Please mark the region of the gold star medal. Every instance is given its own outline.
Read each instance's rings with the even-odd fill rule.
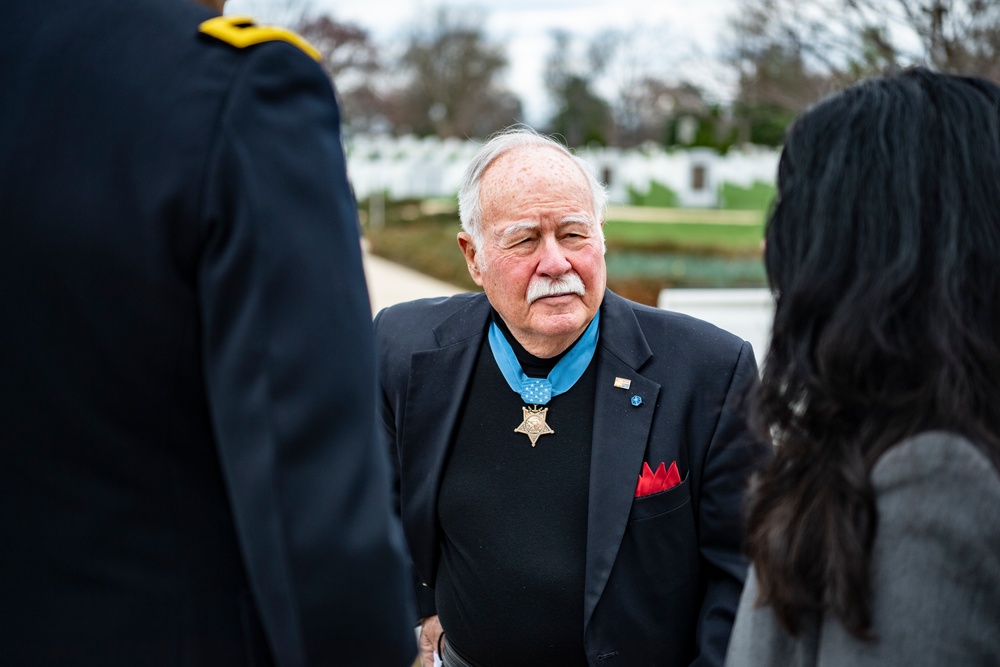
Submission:
[[[522,407],[523,413],[523,421],[514,431],[519,433],[523,433],[527,435],[531,442],[531,446],[535,447],[537,441],[542,435],[555,433],[546,422],[546,416],[548,408],[535,406],[531,408],[527,407]]]

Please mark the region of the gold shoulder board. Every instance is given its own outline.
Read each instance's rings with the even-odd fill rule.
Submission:
[[[238,48],[243,48],[268,41],[283,41],[293,44],[317,61],[321,60],[321,53],[301,36],[290,30],[278,27],[256,25],[253,18],[246,16],[220,16],[201,23],[199,27],[200,32],[218,39]]]

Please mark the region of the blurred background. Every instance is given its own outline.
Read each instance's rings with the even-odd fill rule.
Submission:
[[[516,122],[556,135],[594,165],[612,193],[607,223],[609,286],[624,296],[653,305],[664,303],[664,291],[685,288],[765,288],[760,240],[773,193],[777,158],[786,128],[797,115],[824,96],[865,77],[919,63],[939,70],[1000,80],[1000,3],[995,0],[658,0],[511,0],[486,4],[457,0],[228,0],[226,14],[253,14],[259,21],[292,27],[320,49],[341,102],[349,171],[358,201],[368,251],[460,289],[474,289],[454,240],[458,227],[455,193],[462,170],[485,136]]]

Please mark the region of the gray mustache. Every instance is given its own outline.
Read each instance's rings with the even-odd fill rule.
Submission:
[[[574,273],[569,273],[555,280],[546,278],[539,278],[529,284],[527,295],[527,300],[529,305],[538,299],[546,297],[572,293],[582,296],[585,294],[585,287],[580,277]]]

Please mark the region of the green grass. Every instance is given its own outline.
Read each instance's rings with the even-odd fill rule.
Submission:
[[[724,182],[720,188],[720,207],[729,210],[759,210],[764,212],[768,210],[776,192],[775,186],[757,181],[750,188],[745,188]]]
[[[651,181],[648,193],[642,193],[630,186],[627,188],[629,197],[629,201],[630,205],[672,208],[677,206],[678,202],[676,193],[668,187],[656,181]]]
[[[764,224],[747,225],[680,223],[662,223],[610,221],[605,224],[605,235],[610,248],[637,247],[649,249],[685,249],[702,252],[715,252],[726,256],[755,254],[759,256]]]

